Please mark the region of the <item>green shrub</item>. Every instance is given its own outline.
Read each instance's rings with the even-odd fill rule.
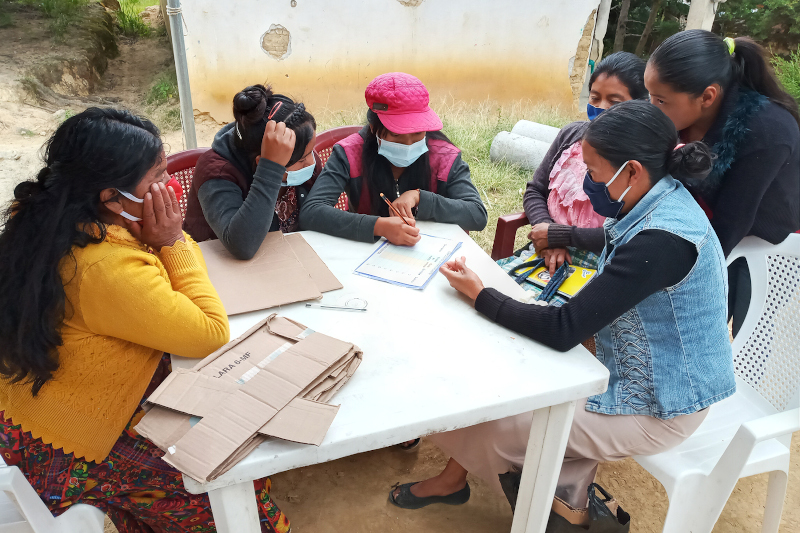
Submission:
[[[777,75],[786,90],[800,103],[800,51],[793,51],[788,60],[777,56],[774,56],[772,61]]]
[[[141,10],[138,3],[134,0],[120,0],[120,9],[117,13],[117,19],[118,25],[122,34],[129,37],[145,37],[150,35],[152,29],[142,19],[140,15]]]
[[[21,4],[37,8],[42,11],[45,16],[51,19],[48,25],[49,30],[56,42],[63,42],[67,31],[70,25],[74,23],[81,8],[88,4],[89,0],[18,0]]]
[[[157,106],[177,101],[178,97],[178,91],[176,74],[174,70],[170,70],[161,74],[156,80],[150,88],[145,99],[145,104]]]

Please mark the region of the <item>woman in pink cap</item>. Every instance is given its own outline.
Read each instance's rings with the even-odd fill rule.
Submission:
[[[335,145],[332,153],[300,212],[300,229],[317,231],[359,241],[372,242],[377,237],[383,237],[397,245],[414,245],[419,239],[419,231],[414,225],[414,219],[456,224],[468,231],[481,231],[487,223],[487,212],[471,179],[468,165],[461,159],[460,152],[441,131],[442,122],[429,105],[429,92],[418,78],[404,73],[388,73],[376,77],[365,90],[368,124],[359,132],[344,139]],[[345,212],[334,207],[342,191],[349,195],[350,212]],[[394,206],[411,225],[392,214],[380,196],[381,192],[392,201]]]

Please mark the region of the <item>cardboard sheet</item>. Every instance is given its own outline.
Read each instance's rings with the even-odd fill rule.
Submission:
[[[287,238],[279,231],[268,233],[263,243],[252,259],[245,261],[237,259],[227,251],[220,240],[212,240],[199,243],[207,265],[209,277],[216,289],[229,316],[301,301],[321,298],[323,292],[342,288],[341,284],[299,233]]]
[[[361,351],[354,345],[311,330],[303,325],[274,314],[198,363],[192,370],[180,369],[173,371],[145,402],[147,413],[136,427],[137,431],[166,452],[164,460],[188,475],[202,482],[211,480],[225,472],[266,438],[274,437],[306,444],[320,445],[339,408],[326,403],[353,374],[361,362]]]

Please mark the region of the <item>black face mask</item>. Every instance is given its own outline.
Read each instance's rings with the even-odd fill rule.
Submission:
[[[629,162],[627,160],[618,170],[612,179],[607,183],[598,183],[593,181],[588,171],[584,177],[583,190],[587,195],[596,213],[607,218],[617,218],[624,205],[623,199],[632,187],[630,186],[625,190],[618,200],[612,200],[607,185],[611,185],[621,172],[625,169]]]

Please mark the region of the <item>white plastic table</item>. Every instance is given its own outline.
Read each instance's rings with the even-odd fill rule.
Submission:
[[[280,472],[324,462],[401,443],[422,436],[534,411],[533,422],[513,524],[512,533],[544,533],[577,400],[606,390],[609,372],[582,346],[562,354],[487,320],[438,273],[423,291],[404,288],[353,274],[353,270],[370,254],[374,246],[313,232],[302,234],[345,287],[325,294],[322,302],[340,304],[352,296],[368,300],[366,313],[307,308],[301,303],[230,317],[231,339],[275,311],[317,331],[357,344],[363,351],[363,362],[353,377],[331,401],[342,405],[321,447],[270,439],[221,477],[204,485],[184,476],[185,488],[191,493],[208,493],[217,529],[221,533],[260,533],[253,481]],[[468,266],[477,272],[484,284],[513,296],[525,293],[466,233],[456,226],[427,222],[417,223],[424,232],[464,242],[456,254],[466,256]],[[196,361],[173,357],[175,366],[191,367]]]

